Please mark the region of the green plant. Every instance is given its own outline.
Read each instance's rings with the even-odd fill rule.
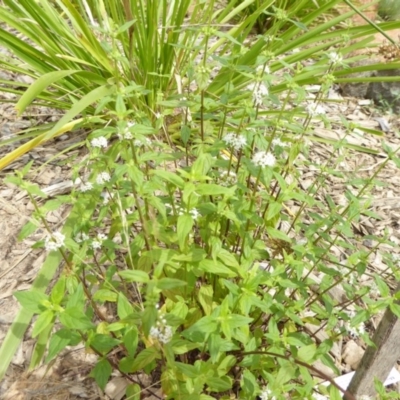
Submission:
[[[378,9],[378,13],[379,17],[385,20],[395,21],[400,19],[400,4],[398,0],[380,0]]]
[[[309,143],[316,120],[330,126],[322,105],[343,64],[342,35],[361,35],[369,31],[367,27],[323,34],[347,16],[341,16],[318,27],[305,28],[337,2],[333,1],[299,21],[289,14],[249,48],[242,44],[256,21],[254,14],[226,32],[217,29],[242,10],[233,3],[213,15],[213,2],[196,4],[207,26],[168,25],[177,36],[169,42],[165,21],[159,29],[145,29],[151,21],[168,20],[180,2],[125,2],[140,15],[133,25],[120,3],[54,1],[54,8],[48,1],[11,3],[4,1],[16,16],[1,8],[0,16],[16,24],[18,13],[27,12],[38,21],[54,18],[53,29],[69,39],[57,48],[28,23],[23,24],[31,41],[34,36],[53,53],[41,64],[44,74],[18,102],[22,110],[35,98],[43,104],[65,108],[66,116],[24,149],[78,125],[88,129],[88,155],[74,170],[75,189],[71,195],[41,202],[37,199],[45,196],[27,177],[31,164],[8,180],[27,191],[36,209],[31,221],[20,234],[21,240],[43,225],[49,236],[42,244],[50,253],[38,280],[32,290],[15,294],[23,309],[0,350],[2,374],[33,313],[37,315],[32,334],[38,338],[30,367],[58,356],[65,347],[82,343],[99,357],[91,375],[103,389],[114,369],[131,381],[126,393],[137,400],[144,388],[133,382],[136,372],[157,373],[164,393],[171,399],[254,398],[259,394],[297,399],[310,398],[316,390],[314,374],[325,377],[311,365],[319,360],[338,372],[328,352],[339,335],[346,335],[389,304],[399,314],[384,278],[372,276],[382,297],[378,302],[368,297],[369,288],[358,284],[358,277],[366,273],[369,256],[388,238],[370,236],[378,242],[374,248],[359,247],[361,239],[354,234],[351,226],[364,215],[379,218],[369,209],[371,193],[377,176],[390,159],[400,165],[396,152],[385,145],[388,160],[378,165],[371,175],[343,170],[339,163],[363,148],[346,143],[357,127],[343,120],[345,133],[322,164],[313,161]],[[54,232],[46,220],[46,213],[67,202],[74,206],[62,232]],[[33,77],[33,47],[3,32],[3,40],[31,65]],[[325,193],[333,176],[347,186],[343,205]],[[312,166],[318,172],[306,189],[301,183],[301,170]],[[349,301],[343,304],[329,296],[330,289],[341,285]],[[322,342],[307,330],[306,324],[316,325],[328,333]],[[61,259],[64,267],[59,279],[51,288],[48,283]],[[86,25],[101,18],[109,28],[100,27],[96,36]],[[319,82],[319,91],[312,98],[303,85]],[[398,279],[394,258],[385,253],[386,262]],[[343,262],[334,251],[338,246],[349,251]],[[210,62],[219,68],[210,84]],[[151,55],[145,53],[151,42],[160,50]],[[53,60],[53,56],[68,47],[70,54]],[[340,398],[337,386],[329,389],[331,398]],[[314,56],[314,66],[303,66],[301,62]],[[184,15],[189,4],[183,1],[180,15]],[[159,60],[168,60],[172,59],[167,70]],[[269,8],[274,1],[265,1],[260,7]],[[81,52],[78,63],[72,52]],[[71,35],[70,23],[79,34]],[[98,52],[83,52],[84,46]],[[346,323],[338,332],[339,321]],[[107,305],[108,316],[101,310]]]

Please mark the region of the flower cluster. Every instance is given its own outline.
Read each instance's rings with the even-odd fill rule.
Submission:
[[[197,220],[201,215],[197,209],[195,208],[193,208],[189,210],[188,213],[192,216],[193,220]],[[177,208],[176,206],[177,214],[179,215],[183,215],[188,211],[184,208],[179,206]],[[167,203],[166,202],[165,207],[171,212],[173,208],[171,204]]]
[[[89,239],[89,237],[86,233],[82,232],[80,232],[75,236],[75,240],[77,243],[81,243]]]
[[[276,138],[272,140],[272,144],[275,148],[275,146],[283,148],[288,146],[288,143],[284,142],[283,142],[278,138]]]
[[[172,327],[168,325],[167,326],[167,321],[164,317],[162,313],[158,319],[156,323],[156,326],[151,327],[149,336],[154,340],[158,340],[160,342],[164,344],[168,343],[171,339],[173,335]]]
[[[256,166],[265,167],[267,166],[272,167],[274,166],[276,162],[276,158],[275,157],[271,152],[259,151],[253,155],[252,161]]]
[[[334,52],[332,52],[328,54],[328,57],[330,61],[333,65],[341,64],[343,60],[343,58],[341,54]]]
[[[309,103],[307,106],[307,112],[311,117],[315,117],[319,115],[324,115],[325,113],[325,112],[324,108],[320,105],[316,103]]]
[[[264,83],[256,83],[253,88],[253,93],[252,95],[255,106],[261,106],[263,103],[263,99],[269,94],[269,90],[268,89]]]
[[[267,74],[267,75],[270,74],[270,70],[269,66],[265,65],[259,65],[256,69],[256,71],[258,75]]]
[[[101,248],[103,241],[107,239],[107,236],[105,234],[101,233],[99,233],[96,238],[96,239],[93,240],[91,246],[93,249],[97,249]]]
[[[261,392],[259,396],[261,400],[276,400],[276,397],[272,395],[272,394],[271,390],[266,387],[264,387],[262,392]]]
[[[118,138],[121,140],[132,140],[133,138],[133,136],[131,132],[130,133],[130,128],[136,124],[135,122],[128,122],[126,128],[118,133]]]
[[[83,182],[81,178],[77,178],[74,182],[74,183],[77,187],[79,184],[79,186],[78,190],[83,193],[89,191],[93,189],[93,185],[92,183],[88,181],[89,182]]]
[[[105,137],[101,136],[102,137],[98,137],[91,140],[91,146],[93,147],[102,148],[106,148],[108,144],[107,141],[107,140]]]
[[[105,183],[110,181],[111,177],[109,173],[107,172],[102,172],[98,174],[96,178],[96,183],[100,185],[104,184]]]
[[[223,141],[228,145],[233,147],[237,152],[246,146],[247,142],[246,138],[242,135],[237,135],[234,133],[228,133],[223,137]]]
[[[150,139],[148,138],[146,138],[143,140],[138,139],[134,141],[134,146],[138,147],[147,146],[145,145],[150,146],[151,146],[152,143]]]
[[[224,183],[227,184],[232,185],[236,183],[237,181],[237,176],[235,172],[233,171],[229,171],[229,174],[228,171],[223,171],[220,176],[221,180],[222,180],[221,184],[224,185]]]
[[[60,248],[64,245],[65,235],[60,232],[56,231],[46,237],[45,242],[45,248],[47,251],[51,251],[56,250]]]

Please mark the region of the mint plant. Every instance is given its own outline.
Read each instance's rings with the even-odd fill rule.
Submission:
[[[87,155],[73,167],[74,191],[68,196],[39,201],[47,196],[27,179],[31,165],[7,179],[27,191],[36,209],[31,222],[21,233],[21,240],[42,225],[48,236],[38,244],[49,252],[49,261],[40,273],[47,277],[46,286],[36,282],[32,290],[14,293],[26,313],[37,315],[32,332],[37,341],[30,367],[50,362],[68,346],[83,345],[98,356],[91,375],[103,390],[114,371],[129,380],[126,395],[137,400],[145,389],[134,378],[140,371],[160,378],[154,382],[168,399],[288,398],[301,399],[328,395],[333,399],[341,397],[338,385],[313,365],[319,361],[340,373],[329,353],[338,337],[358,336],[371,343],[363,323],[388,306],[400,315],[386,282],[377,274],[373,276],[380,298],[370,297],[370,288],[359,284],[359,278],[368,272],[369,257],[384,243],[394,246],[387,237],[367,237],[378,242],[372,249],[359,245],[362,240],[351,227],[364,215],[379,219],[370,209],[370,201],[378,175],[390,160],[399,166],[398,149],[382,146],[388,157],[367,176],[341,168],[342,159],[359,151],[375,152],[346,142],[358,126],[344,122],[346,133],[341,140],[331,144],[330,156],[318,164],[312,158],[315,123],[331,124],[323,104],[343,65],[343,34],[327,34],[319,45],[314,35],[335,25],[343,16],[314,29],[310,24],[337,1],[295,23],[296,14],[279,14],[282,24],[273,25],[265,36],[257,37],[251,48],[242,44],[253,23],[251,15],[227,33],[217,28],[242,10],[232,4],[215,16],[211,5],[196,6],[207,26],[184,26],[183,22],[189,3],[123,2],[130,7],[118,8],[118,2],[55,2],[80,33],[79,44],[71,37],[67,43],[86,58],[81,46],[98,50],[82,64],[98,66],[89,71],[48,71],[43,76],[57,87],[57,96],[39,78],[18,102],[23,109],[36,95],[51,103],[59,94],[67,113],[34,143],[54,137],[68,127],[81,126],[87,128]],[[71,204],[71,213],[63,229],[54,231],[46,220],[46,213],[62,204]],[[332,177],[347,186],[342,203],[337,202],[329,193]],[[6,6],[18,13],[34,13],[26,2],[16,5],[4,0]],[[307,188],[301,183],[302,171],[312,168],[316,172]],[[388,269],[398,280],[397,260],[385,253]],[[12,352],[3,350],[16,339],[10,333],[0,351],[7,360]],[[341,302],[331,296],[332,289],[341,287],[347,299]],[[308,323],[327,333],[322,341],[306,327]],[[41,0],[40,7],[62,19],[50,3]],[[318,81],[318,92],[311,97],[304,85]],[[51,286],[48,281],[54,274],[53,267],[60,265],[60,276]],[[312,55],[318,57],[315,65],[305,66],[301,63]],[[62,20],[62,36],[70,32],[67,20]],[[321,378],[331,381],[330,389],[318,386]],[[12,18],[5,7],[0,16]],[[303,45],[301,52],[287,53]],[[67,56],[65,62],[80,63]],[[346,249],[339,258],[337,248]],[[99,85],[94,90],[88,81]],[[87,10],[80,16],[76,10]]]

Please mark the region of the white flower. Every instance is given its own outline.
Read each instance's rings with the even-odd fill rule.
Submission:
[[[85,192],[89,191],[93,189],[93,184],[90,182],[82,182],[82,183],[79,188],[79,189],[81,192]]]
[[[283,147],[281,148],[286,147],[287,147],[289,143],[283,142],[278,138],[276,138],[272,140],[272,145],[274,146]]]
[[[320,105],[316,103],[311,103],[307,105],[307,113],[312,117],[316,117],[316,116],[325,114],[325,112],[324,108]]]
[[[333,65],[340,64],[343,60],[343,58],[341,54],[334,52],[332,52],[328,54],[328,57],[330,61]]]
[[[265,65],[265,66],[263,65],[259,65],[256,69],[258,75],[266,74],[270,74],[270,70],[269,66]]]
[[[98,137],[91,140],[91,143],[92,147],[104,148],[107,147],[107,139],[105,137],[101,136],[102,137]]]
[[[253,100],[256,106],[261,106],[263,103],[263,99],[269,94],[269,90],[268,89],[265,85],[264,83],[258,83],[253,85]]]
[[[134,145],[137,147],[147,146],[151,146],[152,143],[150,139],[146,138],[145,137],[144,141],[138,139],[134,141]]]
[[[97,240],[93,240],[91,245],[94,250],[101,248],[101,242],[100,242]]]
[[[96,178],[96,183],[101,185],[102,184],[106,183],[104,182],[109,182],[111,178],[109,173],[107,172],[100,172]]]
[[[108,204],[110,200],[113,197],[108,193],[110,192],[104,191],[99,195],[103,198],[103,205],[104,205]]]
[[[228,171],[223,171],[220,176],[221,180],[224,181],[225,181],[225,185],[227,183],[232,185],[236,183],[237,179],[237,176],[235,172],[230,170],[228,175]],[[223,183],[220,184],[224,184],[224,182]]]
[[[76,235],[75,240],[78,243],[83,243],[81,242],[85,241],[89,239],[89,237],[86,233],[82,232],[80,232]]]
[[[193,220],[197,220],[200,215],[199,211],[195,208],[191,209],[189,212],[191,215],[193,219]]]
[[[261,400],[276,400],[276,397],[272,395],[272,394],[271,390],[265,387],[264,387],[262,392],[261,392],[259,396]]]
[[[169,342],[171,339],[173,335],[172,329],[170,326],[166,325],[158,324],[157,328],[153,326],[150,330],[150,337],[161,342],[165,344]]]
[[[45,242],[45,249],[48,251],[56,250],[64,245],[65,235],[64,235],[60,232],[57,231],[46,237]]]
[[[252,159],[253,162],[256,166],[265,167],[267,166],[272,167],[276,164],[276,159],[272,153],[263,151],[258,151],[260,152],[255,153]]]
[[[234,149],[238,151],[246,146],[247,141],[245,137],[242,135],[237,135],[233,133],[228,133],[223,137],[223,141],[228,145],[232,146]]]
[[[348,325],[347,328],[350,337],[354,339],[359,337],[360,336],[365,333],[365,326],[362,322],[360,325],[356,327],[352,327]]]

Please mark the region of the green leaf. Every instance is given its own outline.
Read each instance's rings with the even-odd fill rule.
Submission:
[[[272,227],[267,226],[266,229],[269,237],[273,239],[277,239],[285,241],[290,243],[291,241],[289,237],[283,232],[276,229]]]
[[[85,314],[81,308],[77,307],[72,307],[67,309],[59,315],[60,322],[66,327],[72,329],[79,329],[84,330],[94,328],[94,325]]]
[[[269,221],[273,219],[277,214],[279,214],[282,208],[282,204],[278,202],[270,202],[268,206],[268,212],[267,210],[266,220]]]
[[[124,270],[117,273],[128,282],[136,282],[145,283],[149,282],[150,279],[147,273],[143,271],[139,270]]]
[[[330,385],[329,390],[329,399],[332,400],[340,400],[342,399],[342,395],[338,389],[338,388],[332,385]]]
[[[152,326],[154,326],[157,320],[158,316],[158,310],[154,307],[156,306],[150,305],[152,306],[147,306],[143,312],[142,322],[143,330],[145,335],[148,336],[150,332]]]
[[[112,372],[112,368],[108,360],[106,359],[102,359],[102,360],[98,362],[92,371],[91,370],[90,376],[94,378],[98,386],[103,390],[104,390],[107,383],[110,377]]]
[[[44,310],[44,306],[40,305],[46,300],[48,300],[48,296],[41,292],[30,290],[31,291],[26,291],[14,292],[13,294],[24,309],[33,313],[40,313]]]
[[[117,307],[117,313],[119,318],[122,319],[126,318],[128,316],[133,313],[133,308],[129,301],[122,292],[119,292],[118,296]]]
[[[396,315],[399,319],[400,317],[400,305],[396,303],[393,303],[389,305],[390,310],[392,311],[394,315]]]
[[[133,400],[140,400],[142,391],[140,385],[136,384],[131,384],[127,386],[125,394],[126,395],[126,399]]]
[[[187,285],[187,282],[178,279],[170,278],[160,278],[156,283],[156,285],[159,289],[164,290],[172,289],[176,287],[181,287]]]
[[[51,292],[50,298],[53,304],[55,304],[60,305],[63,299],[64,299],[65,293],[66,280],[64,275],[59,278],[59,279],[54,286]]]
[[[210,273],[214,274],[219,275],[222,277],[230,277],[232,278],[237,276],[237,274],[229,268],[217,261],[207,259],[203,260],[199,263],[199,268],[204,271]]]
[[[29,221],[28,223],[24,225],[20,232],[18,236],[18,240],[21,241],[28,237],[29,236],[36,231],[38,227],[36,223],[36,222]]]
[[[196,192],[201,195],[211,196],[224,195],[233,196],[235,192],[235,188],[229,188],[215,184],[211,184],[205,183],[203,184],[198,184],[196,188]]]
[[[116,302],[117,300],[118,294],[113,291],[106,289],[100,289],[96,291],[93,296],[93,300],[101,302]]]
[[[137,348],[138,342],[138,331],[136,327],[132,325],[125,333],[123,337],[123,342],[127,351],[129,356],[133,356],[135,353]]]
[[[168,343],[169,345],[172,349],[174,353],[174,354],[179,355],[184,354],[190,351],[199,347],[200,346],[196,343],[182,339],[173,339]]]
[[[137,357],[135,358],[131,367],[131,373],[141,370],[150,363],[157,358],[159,358],[159,354],[158,350],[154,347],[150,347],[150,348],[145,349],[139,353]]]
[[[53,358],[57,355],[67,346],[68,346],[73,336],[72,332],[67,329],[63,328],[59,330],[50,338],[48,353],[45,362],[46,363],[50,362]]]
[[[199,290],[198,295],[198,300],[203,309],[204,312],[207,316],[211,314],[212,310],[213,298],[213,287],[210,285],[202,285]]]
[[[26,107],[30,105],[34,99],[38,97],[39,94],[53,83],[67,76],[80,72],[79,70],[65,70],[61,71],[55,71],[45,74],[40,77],[33,83],[29,87],[20,98],[15,107],[17,111],[19,117],[25,111]]]
[[[239,268],[239,264],[237,259],[234,254],[224,249],[221,249],[217,254],[217,256],[225,265],[236,268]]]
[[[80,114],[88,107],[105,97],[111,94],[115,91],[115,87],[107,84],[96,88],[87,94],[83,97],[71,107],[55,125],[55,126],[44,135],[43,140],[44,142],[71,129],[76,124],[72,120]],[[72,121],[72,126],[68,125]]]
[[[32,337],[36,337],[39,334],[47,327],[52,323],[55,316],[54,311],[50,310],[46,310],[40,314],[39,315],[35,322],[32,332]]]
[[[315,344],[311,344],[306,346],[301,347],[298,351],[297,356],[300,360],[306,362],[306,363],[310,363],[310,361],[312,361],[316,353],[316,349],[317,351]]]
[[[157,169],[155,170],[151,170],[151,174],[158,176],[164,180],[172,184],[181,189],[183,189],[185,183],[184,180],[175,173],[174,173],[167,171]]]
[[[186,364],[180,362],[176,362],[175,361],[174,366],[176,366],[178,370],[186,376],[190,378],[197,378],[199,374],[199,372],[196,367],[192,365]]]
[[[193,325],[188,329],[183,332],[183,335],[189,335],[194,332],[208,333],[212,333],[216,331],[218,326],[216,319],[212,316],[207,316],[202,318]]]
[[[226,376],[218,378],[219,377],[211,377],[206,379],[206,383],[209,387],[210,390],[216,392],[221,392],[229,390],[232,388],[232,381],[230,377]]]
[[[89,340],[89,345],[102,354],[106,354],[113,348],[119,345],[121,341],[117,339],[107,335],[101,334],[96,334]]]
[[[295,368],[289,363],[284,363],[279,370],[275,380],[274,379],[274,384],[278,387],[282,386],[295,376]]]
[[[183,251],[185,249],[188,235],[192,231],[193,225],[193,218],[188,214],[183,214],[178,217],[177,226],[177,235],[179,244],[179,248]]]

